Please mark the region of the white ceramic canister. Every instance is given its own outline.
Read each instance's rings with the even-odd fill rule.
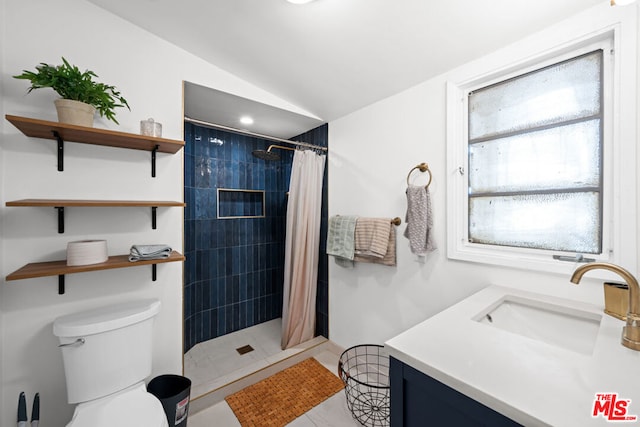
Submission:
[[[107,240],[82,240],[67,243],[67,266],[78,266],[102,263],[108,260]]]
[[[140,134],[147,136],[162,137],[162,124],[158,122],[155,122],[153,118],[148,118],[150,119],[140,121]]]

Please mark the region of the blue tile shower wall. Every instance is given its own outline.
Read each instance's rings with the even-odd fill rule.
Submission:
[[[185,228],[184,351],[188,351],[195,344],[279,317],[282,312],[282,291],[286,213],[286,193],[288,189],[293,152],[280,150],[281,161],[266,161],[253,157],[251,151],[268,148],[270,141],[207,128],[185,122]],[[265,190],[265,218],[251,218],[217,219],[217,188],[244,190]],[[326,222],[326,206],[323,202],[323,238],[320,263],[326,271],[319,270],[318,295],[318,333],[328,337],[328,301],[326,297],[328,285],[325,250]],[[295,139],[327,146],[327,129],[326,124]],[[222,145],[217,145],[216,140],[225,141]],[[326,174],[324,200],[326,200]]]

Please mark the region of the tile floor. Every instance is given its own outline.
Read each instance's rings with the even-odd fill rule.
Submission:
[[[191,396],[200,396],[293,355],[313,346],[326,339],[318,337],[308,342],[283,351],[280,346],[281,328],[281,319],[277,318],[242,330],[200,343],[190,349],[184,356],[184,375],[192,380]],[[235,350],[248,344],[255,350],[242,355]]]
[[[326,341],[322,336],[294,348],[282,351],[280,347],[281,318],[270,321],[201,343],[189,350],[184,358],[185,375],[192,380],[191,397],[199,396],[298,353]],[[341,391],[289,424],[292,427],[359,427],[359,423],[353,419],[347,407],[345,393]],[[188,427],[236,427],[241,426],[226,401],[223,401],[189,416]],[[338,354],[330,351],[324,351],[314,357],[333,373],[337,375]],[[247,344],[253,347],[254,351],[241,355],[235,350]]]
[[[353,417],[347,407],[344,391],[341,391],[293,421],[287,427],[362,427]],[[223,401],[189,417],[188,422],[188,427],[240,427],[240,424],[230,408],[225,401]],[[332,372],[336,374],[339,355],[333,353],[329,351],[325,351],[314,357]]]

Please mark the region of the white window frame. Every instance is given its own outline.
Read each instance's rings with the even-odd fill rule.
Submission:
[[[602,48],[603,50],[603,116],[603,204],[602,255],[584,254],[584,258],[619,264],[634,272],[636,267],[636,195],[637,183],[635,170],[636,160],[636,143],[635,120],[637,120],[635,101],[636,73],[622,73],[623,66],[631,66],[635,72],[636,53],[627,51],[636,47],[636,42],[627,42],[626,53],[621,48],[620,25],[616,24],[601,30],[551,48],[505,67],[497,68],[458,82],[447,81],[447,165],[448,169],[447,190],[447,255],[451,259],[549,272],[568,274],[576,268],[576,261],[566,261],[581,256],[581,254],[535,249],[508,247],[468,242],[468,98],[468,92]],[[633,89],[632,97],[620,90],[624,87],[628,90]],[[634,123],[633,127],[623,124],[631,119]],[[565,260],[554,259],[554,255],[561,257]]]

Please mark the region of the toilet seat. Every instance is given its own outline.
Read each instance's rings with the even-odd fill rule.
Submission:
[[[123,390],[101,398],[81,403],[76,406],[72,420],[68,423],[66,427],[111,427],[115,426],[122,427],[168,427],[168,422],[161,403],[156,397],[147,392],[143,381]]]

